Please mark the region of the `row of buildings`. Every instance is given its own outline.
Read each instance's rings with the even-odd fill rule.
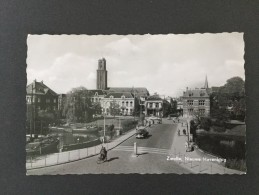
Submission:
[[[172,98],[161,98],[158,94],[150,95],[146,87],[109,87],[107,82],[108,72],[106,68],[106,60],[103,58],[98,61],[97,78],[96,89],[90,90],[92,92],[91,99],[92,103],[99,103],[102,109],[102,112],[108,115],[110,114],[110,108],[113,102],[119,105],[121,115],[132,115],[137,108],[139,112],[144,113],[148,116],[153,115],[163,117],[165,114],[165,110],[172,102]],[[27,86],[27,95],[26,97],[27,105],[34,105],[34,108],[38,110],[61,110],[66,94],[58,94],[52,90],[41,81],[40,83],[35,80]],[[209,115],[210,111],[210,100],[209,96],[210,92],[208,85],[207,77],[203,88],[191,90],[187,88],[182,97],[177,102],[178,107],[177,108],[179,112],[185,116],[189,116],[197,113],[204,115]]]
[[[97,78],[97,89],[89,90],[91,93],[91,100],[93,104],[98,103],[100,104],[103,113],[110,115],[110,108],[113,102],[119,105],[121,115],[132,115],[137,108],[141,112],[147,115],[153,115],[162,117],[164,114],[164,108],[170,104],[170,99],[161,98],[159,95],[155,94],[151,96],[147,88],[141,87],[108,87],[107,83],[107,79],[108,73],[106,69],[106,60],[103,58],[98,61]],[[42,82],[35,81],[27,86],[27,93],[26,97],[27,105],[34,105],[36,110],[61,110],[66,94],[58,94],[52,90]]]

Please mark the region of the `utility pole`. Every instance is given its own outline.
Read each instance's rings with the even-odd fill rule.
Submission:
[[[35,111],[33,107],[34,106],[33,102],[34,96],[33,91],[35,88],[34,86],[33,88],[33,84],[37,81],[34,81],[32,84],[32,88],[31,101],[31,107],[30,111],[31,110],[30,125],[30,136],[32,139],[32,132],[36,131],[35,130],[35,126],[34,115],[35,114],[34,111]]]

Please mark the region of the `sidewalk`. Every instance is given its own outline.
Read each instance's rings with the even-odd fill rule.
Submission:
[[[199,174],[245,174],[247,173],[236,170],[225,168],[223,162],[217,162],[220,161],[218,157],[208,154],[204,152],[198,148],[195,148],[194,151],[190,152],[186,152],[186,148],[185,144],[188,140],[187,136],[183,135],[182,130],[187,129],[186,125],[182,126],[182,123],[178,123],[177,128],[177,130],[180,129],[181,133],[179,137],[177,131],[175,133],[173,144],[170,151],[170,156],[172,160],[176,161],[180,165],[194,173]]]
[[[37,159],[33,159],[31,158],[30,160],[26,161],[26,168],[27,170],[41,168],[58,165],[75,161],[83,159],[97,155],[99,155],[102,145],[104,145],[108,151],[114,148],[131,137],[135,135],[136,131],[135,128],[131,130],[130,130],[125,134],[115,139],[110,142],[87,148],[69,151],[58,153],[51,154],[37,157]]]

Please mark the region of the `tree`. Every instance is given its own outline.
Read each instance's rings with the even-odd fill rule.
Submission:
[[[74,88],[68,93],[65,101],[64,106],[63,114],[65,115],[68,122],[88,122],[92,120],[92,116],[94,111],[92,107],[91,98],[90,100],[91,94],[86,88],[82,87],[77,87],[79,88]]]
[[[223,90],[228,93],[231,94],[237,93],[241,93],[244,92],[244,85],[245,83],[242,78],[238,77],[235,77],[228,79],[226,84],[224,86]]]
[[[242,78],[238,77],[234,77],[232,78],[227,80],[226,84],[223,86],[219,88],[218,92],[212,94],[211,97],[211,116],[218,119],[226,121],[226,120],[231,119],[239,119],[244,120],[246,107],[245,106],[245,96],[244,85],[245,83]]]
[[[170,110],[171,108],[170,113],[173,114],[174,114],[178,112],[177,107],[177,101],[176,100],[172,100],[171,103],[171,105]]]
[[[190,134],[194,135],[193,136],[194,141],[195,140],[197,136],[196,132],[197,126],[197,124],[193,121],[195,120],[191,120],[190,123]]]
[[[202,115],[199,111],[195,110],[194,110],[192,114],[192,115],[194,119],[194,121],[197,121],[195,122],[200,123],[201,121],[201,117],[203,117],[203,113]]]
[[[111,103],[110,101],[110,107],[109,108],[110,114],[114,116],[115,118],[115,116],[120,114],[120,106],[116,101],[112,101]]]
[[[93,103],[92,107],[94,114],[101,114],[102,112],[102,108],[100,103],[98,102],[94,102],[96,103]]]
[[[205,130],[208,131],[210,130],[211,125],[211,121],[209,117],[201,117],[200,124],[200,128]]]

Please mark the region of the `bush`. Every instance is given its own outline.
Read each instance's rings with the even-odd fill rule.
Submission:
[[[207,117],[202,117],[201,120],[200,124],[200,128],[205,130],[208,131],[210,130],[211,124],[211,119]]]
[[[225,127],[225,122],[222,120],[216,119],[214,122],[213,120],[211,124],[214,126],[223,127]]]
[[[216,132],[225,132],[226,130],[226,128],[221,126],[212,126],[213,130]]]
[[[122,122],[122,131],[125,132],[131,129],[135,128],[138,122],[139,121],[132,121],[126,120]]]

